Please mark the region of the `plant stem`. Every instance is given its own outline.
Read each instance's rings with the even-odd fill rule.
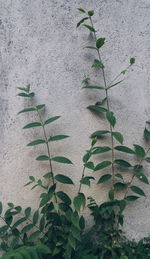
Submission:
[[[124,197],[125,198],[133,181],[136,174],[136,172],[134,172],[132,177],[127,187]],[[142,166],[141,165],[144,159],[147,155],[150,150],[150,148],[148,148],[148,149],[145,154],[145,155],[140,161],[138,165],[138,166]]]
[[[112,174],[113,180],[112,178],[113,183],[113,187],[114,189],[115,177],[114,162],[115,158],[114,157],[114,142],[112,132],[113,132],[111,124],[109,124],[110,126],[110,132],[111,140],[112,160]],[[106,101],[108,111],[110,112],[110,108],[108,96],[108,92],[106,78],[104,67],[102,65],[102,70],[104,85],[105,89]],[[99,60],[102,64],[102,61],[99,49],[97,47],[98,58],[99,56]],[[97,40],[97,38],[96,34],[94,31],[93,34],[94,32],[95,44]],[[93,26],[93,22],[91,17],[89,17],[91,22],[92,28]]]
[[[81,181],[84,177],[86,167],[84,165],[82,174],[81,179]],[[80,180],[80,183],[78,193],[80,193],[82,184]]]
[[[46,143],[47,149],[49,160],[49,164],[50,170],[52,174],[52,178],[53,186],[55,183],[53,172],[52,164],[51,160],[51,156],[50,149],[47,136],[44,124],[43,125],[43,120],[42,120],[40,112],[37,110],[38,115],[43,129],[44,136]],[[55,192],[54,191],[55,202],[58,203],[57,197]]]

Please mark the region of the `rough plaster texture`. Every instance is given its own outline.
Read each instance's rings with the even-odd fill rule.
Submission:
[[[83,48],[91,38],[84,28],[76,29],[76,24],[81,17],[76,8],[81,7],[95,10],[94,22],[97,29],[97,34],[101,37],[106,37],[107,41],[103,49],[102,55],[106,68],[106,74],[108,81],[127,66],[131,56],[136,57],[136,64],[126,77],[126,81],[118,87],[111,89],[110,98],[111,107],[118,119],[116,129],[124,133],[125,143],[131,147],[133,143],[144,144],[143,135],[146,120],[150,118],[150,91],[149,87],[150,75],[149,71],[150,63],[149,47],[150,35],[150,0],[76,0],[72,1],[66,0],[0,0],[0,131],[1,143],[0,156],[0,196],[5,205],[9,201],[26,206],[37,207],[40,188],[30,192],[30,188],[22,188],[23,184],[27,182],[29,174],[38,178],[48,171],[47,164],[35,161],[35,157],[44,153],[44,147],[40,146],[33,148],[26,147],[26,144],[38,136],[42,138],[42,132],[37,129],[26,131],[21,129],[25,124],[37,119],[34,115],[17,116],[17,112],[27,106],[28,102],[16,96],[17,92],[16,87],[26,85],[30,83],[37,94],[36,101],[40,103],[45,103],[47,108],[44,117],[49,116],[62,115],[61,119],[47,128],[49,134],[69,134],[71,138],[56,144],[52,151],[53,155],[66,155],[74,162],[73,166],[54,164],[56,173],[64,173],[74,179],[77,184],[81,176],[82,168],[82,156],[90,144],[89,135],[96,130],[106,128],[104,119],[99,119],[84,108],[97,100],[97,91],[93,92],[81,90],[81,82],[85,74],[90,76],[102,84],[102,74],[98,75],[97,70],[91,71],[91,63],[95,57],[93,52]],[[130,238],[140,238],[150,234],[149,228],[150,220],[150,191],[149,186],[145,186],[146,198],[142,198],[128,207],[125,230]],[[100,202],[106,198],[107,185],[83,188],[89,195],[93,195]],[[67,187],[70,193],[75,194],[77,188]],[[146,173],[150,180],[149,169]]]

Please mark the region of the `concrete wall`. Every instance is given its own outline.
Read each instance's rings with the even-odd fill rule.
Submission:
[[[103,48],[102,57],[106,67],[106,74],[108,82],[128,65],[130,56],[136,57],[136,64],[126,76],[126,81],[110,91],[110,99],[111,107],[118,119],[116,129],[124,134],[126,145],[132,146],[133,143],[144,144],[143,133],[146,119],[150,119],[150,92],[149,87],[150,75],[149,70],[150,66],[149,51],[150,29],[150,0],[85,0],[76,0],[72,1],[65,0],[0,0],[0,134],[1,140],[0,157],[0,197],[5,204],[9,201],[26,206],[37,207],[40,188],[30,191],[30,187],[22,188],[28,180],[28,176],[33,175],[38,178],[48,171],[47,163],[42,163],[35,161],[35,157],[45,152],[41,145],[34,148],[25,147],[27,143],[43,135],[41,130],[22,130],[23,125],[38,119],[36,116],[28,114],[17,116],[17,112],[28,105],[28,101],[24,101],[21,97],[16,97],[17,91],[16,87],[23,86],[30,83],[37,94],[36,99],[37,103],[45,103],[47,108],[43,118],[59,115],[63,117],[48,128],[47,134],[70,134],[70,139],[57,143],[53,149],[52,154],[65,155],[75,162],[73,166],[54,164],[56,173],[64,173],[74,179],[77,185],[82,173],[82,157],[85,150],[89,148],[90,142],[89,135],[96,130],[106,128],[105,120],[97,117],[85,108],[97,100],[97,91],[93,92],[81,90],[81,82],[85,74],[90,76],[97,82],[102,83],[102,75],[91,69],[91,63],[95,57],[92,51],[83,49],[90,39],[88,31],[83,28],[76,29],[76,24],[81,17],[76,8],[81,7],[95,10],[94,22],[97,29],[97,36],[106,37],[107,41]],[[130,238],[140,238],[145,235],[149,235],[150,213],[149,207],[150,203],[150,193],[149,186],[144,185],[147,198],[142,198],[128,207],[125,230]],[[84,188],[87,193],[94,196],[99,202],[106,198],[107,185]],[[68,187],[68,192],[76,193],[77,188]],[[146,173],[150,180],[149,168]],[[101,174],[97,172],[97,178]]]

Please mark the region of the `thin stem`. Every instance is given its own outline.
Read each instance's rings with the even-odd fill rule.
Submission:
[[[49,145],[47,136],[45,128],[43,122],[43,120],[42,120],[40,112],[37,110],[38,115],[43,129],[44,136],[46,143],[47,149],[49,160],[49,164],[50,170],[52,174],[52,178],[53,186],[55,183],[53,172],[52,164],[51,159],[51,155]],[[58,203],[57,197],[55,192],[54,191],[55,202]]]
[[[114,143],[113,136],[112,132],[113,132],[111,124],[109,124],[110,126],[110,134],[111,138],[112,156],[112,171],[113,183],[113,187],[114,189],[115,177],[114,161],[115,160],[114,155]],[[102,65],[102,71],[104,83],[105,88],[106,102],[108,111],[110,112],[110,108],[108,96],[108,92],[106,78],[104,67]],[[99,60],[102,64],[102,61],[99,49],[97,47],[98,58],[99,56]],[[97,41],[97,37],[95,31],[94,34],[95,42]],[[92,28],[93,26],[93,22],[91,17],[89,17],[91,22]]]
[[[84,165],[82,174],[81,179],[82,180],[84,178],[85,172],[86,167]],[[80,193],[82,184],[80,180],[80,183],[78,193]]]
[[[133,181],[136,174],[136,172],[134,172],[130,181],[127,187],[124,197],[125,198]],[[150,148],[148,148],[148,149],[145,154],[145,155],[140,161],[138,165],[138,166],[142,166],[141,165],[144,159],[147,155],[150,150]]]

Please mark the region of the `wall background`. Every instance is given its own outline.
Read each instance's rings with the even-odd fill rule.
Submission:
[[[95,81],[102,83],[102,77],[97,76],[97,72],[91,69],[91,63],[94,58],[94,52],[83,49],[89,39],[89,32],[83,28],[76,30],[76,24],[82,16],[75,9],[79,7],[95,10],[94,21],[98,37],[106,37],[107,41],[103,48],[102,57],[106,67],[106,74],[108,81],[128,65],[130,57],[136,57],[136,64],[126,77],[126,81],[111,90],[111,107],[118,119],[116,129],[124,134],[125,144],[131,147],[133,143],[144,144],[143,133],[146,120],[150,119],[150,91],[149,87],[150,75],[149,71],[150,63],[149,45],[150,37],[150,0],[112,0],[76,0],[72,1],[66,0],[0,0],[0,138],[1,142],[0,155],[0,198],[5,204],[9,201],[19,205],[37,207],[38,201],[39,188],[30,192],[30,187],[22,187],[28,180],[28,175],[40,176],[47,172],[47,163],[42,163],[35,161],[35,157],[44,153],[44,147],[40,146],[33,148],[26,147],[26,144],[42,134],[39,130],[21,130],[23,126],[32,121],[31,115],[17,116],[17,112],[28,105],[21,97],[16,97],[17,91],[16,87],[26,85],[30,83],[37,94],[37,102],[46,104],[45,118],[61,114],[62,118],[48,128],[48,132],[59,134],[69,134],[71,138],[56,144],[52,155],[66,155],[74,162],[73,166],[61,166],[55,163],[56,172],[62,172],[74,178],[77,185],[81,176],[82,168],[82,157],[85,150],[89,148],[90,142],[89,135],[99,129],[105,129],[105,120],[100,120],[86,109],[88,105],[93,104],[97,99],[97,92],[84,91],[80,87],[85,73],[93,77]],[[149,228],[150,220],[150,188],[145,185],[146,198],[142,198],[128,207],[125,230],[129,238],[140,238],[150,234]],[[97,186],[89,189],[85,187],[85,191],[100,201],[105,200],[107,185]],[[68,191],[75,195],[77,188],[68,187]],[[146,173],[150,181],[149,168]],[[36,121],[36,116],[32,118]]]

